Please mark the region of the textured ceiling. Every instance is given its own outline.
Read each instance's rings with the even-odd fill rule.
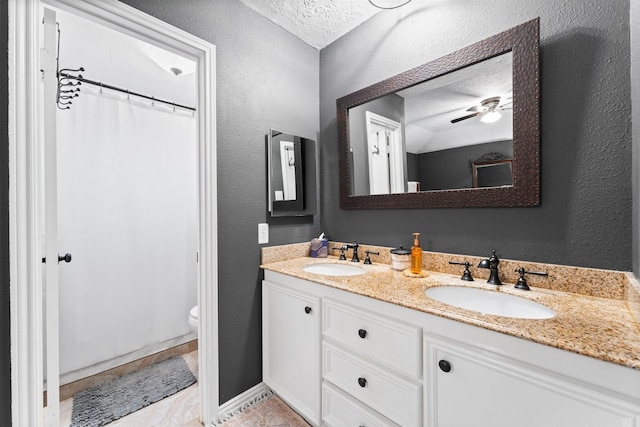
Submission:
[[[239,0],[244,4],[288,31],[307,43],[319,49],[323,48],[350,31],[381,10],[371,5],[368,0]]]

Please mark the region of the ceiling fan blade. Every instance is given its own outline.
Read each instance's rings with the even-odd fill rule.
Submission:
[[[461,117],[451,120],[451,123],[455,123],[471,118],[479,115],[480,113],[481,112],[477,112],[466,116]]]
[[[481,105],[475,105],[465,110],[467,111],[471,111],[478,112],[483,110],[483,106]]]

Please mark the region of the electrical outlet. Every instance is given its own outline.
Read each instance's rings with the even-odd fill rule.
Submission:
[[[269,227],[268,223],[259,223],[258,226],[258,244],[265,244],[269,242]]]

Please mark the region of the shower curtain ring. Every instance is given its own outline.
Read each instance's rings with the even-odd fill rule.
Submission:
[[[126,91],[127,93],[127,101],[130,101],[130,96],[128,88]]]
[[[103,94],[102,83],[101,81],[99,84],[100,88],[99,93],[101,95]]]

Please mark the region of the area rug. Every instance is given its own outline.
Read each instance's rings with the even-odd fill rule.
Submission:
[[[220,427],[254,427],[258,426],[263,427],[309,427],[309,424],[300,416],[289,407],[279,398],[271,393],[252,406],[245,408],[241,411],[222,423]]]
[[[101,384],[74,394],[71,422],[71,427],[99,427],[114,421],[186,388],[196,382],[195,377],[182,357],[174,357],[117,378],[107,383]]]

